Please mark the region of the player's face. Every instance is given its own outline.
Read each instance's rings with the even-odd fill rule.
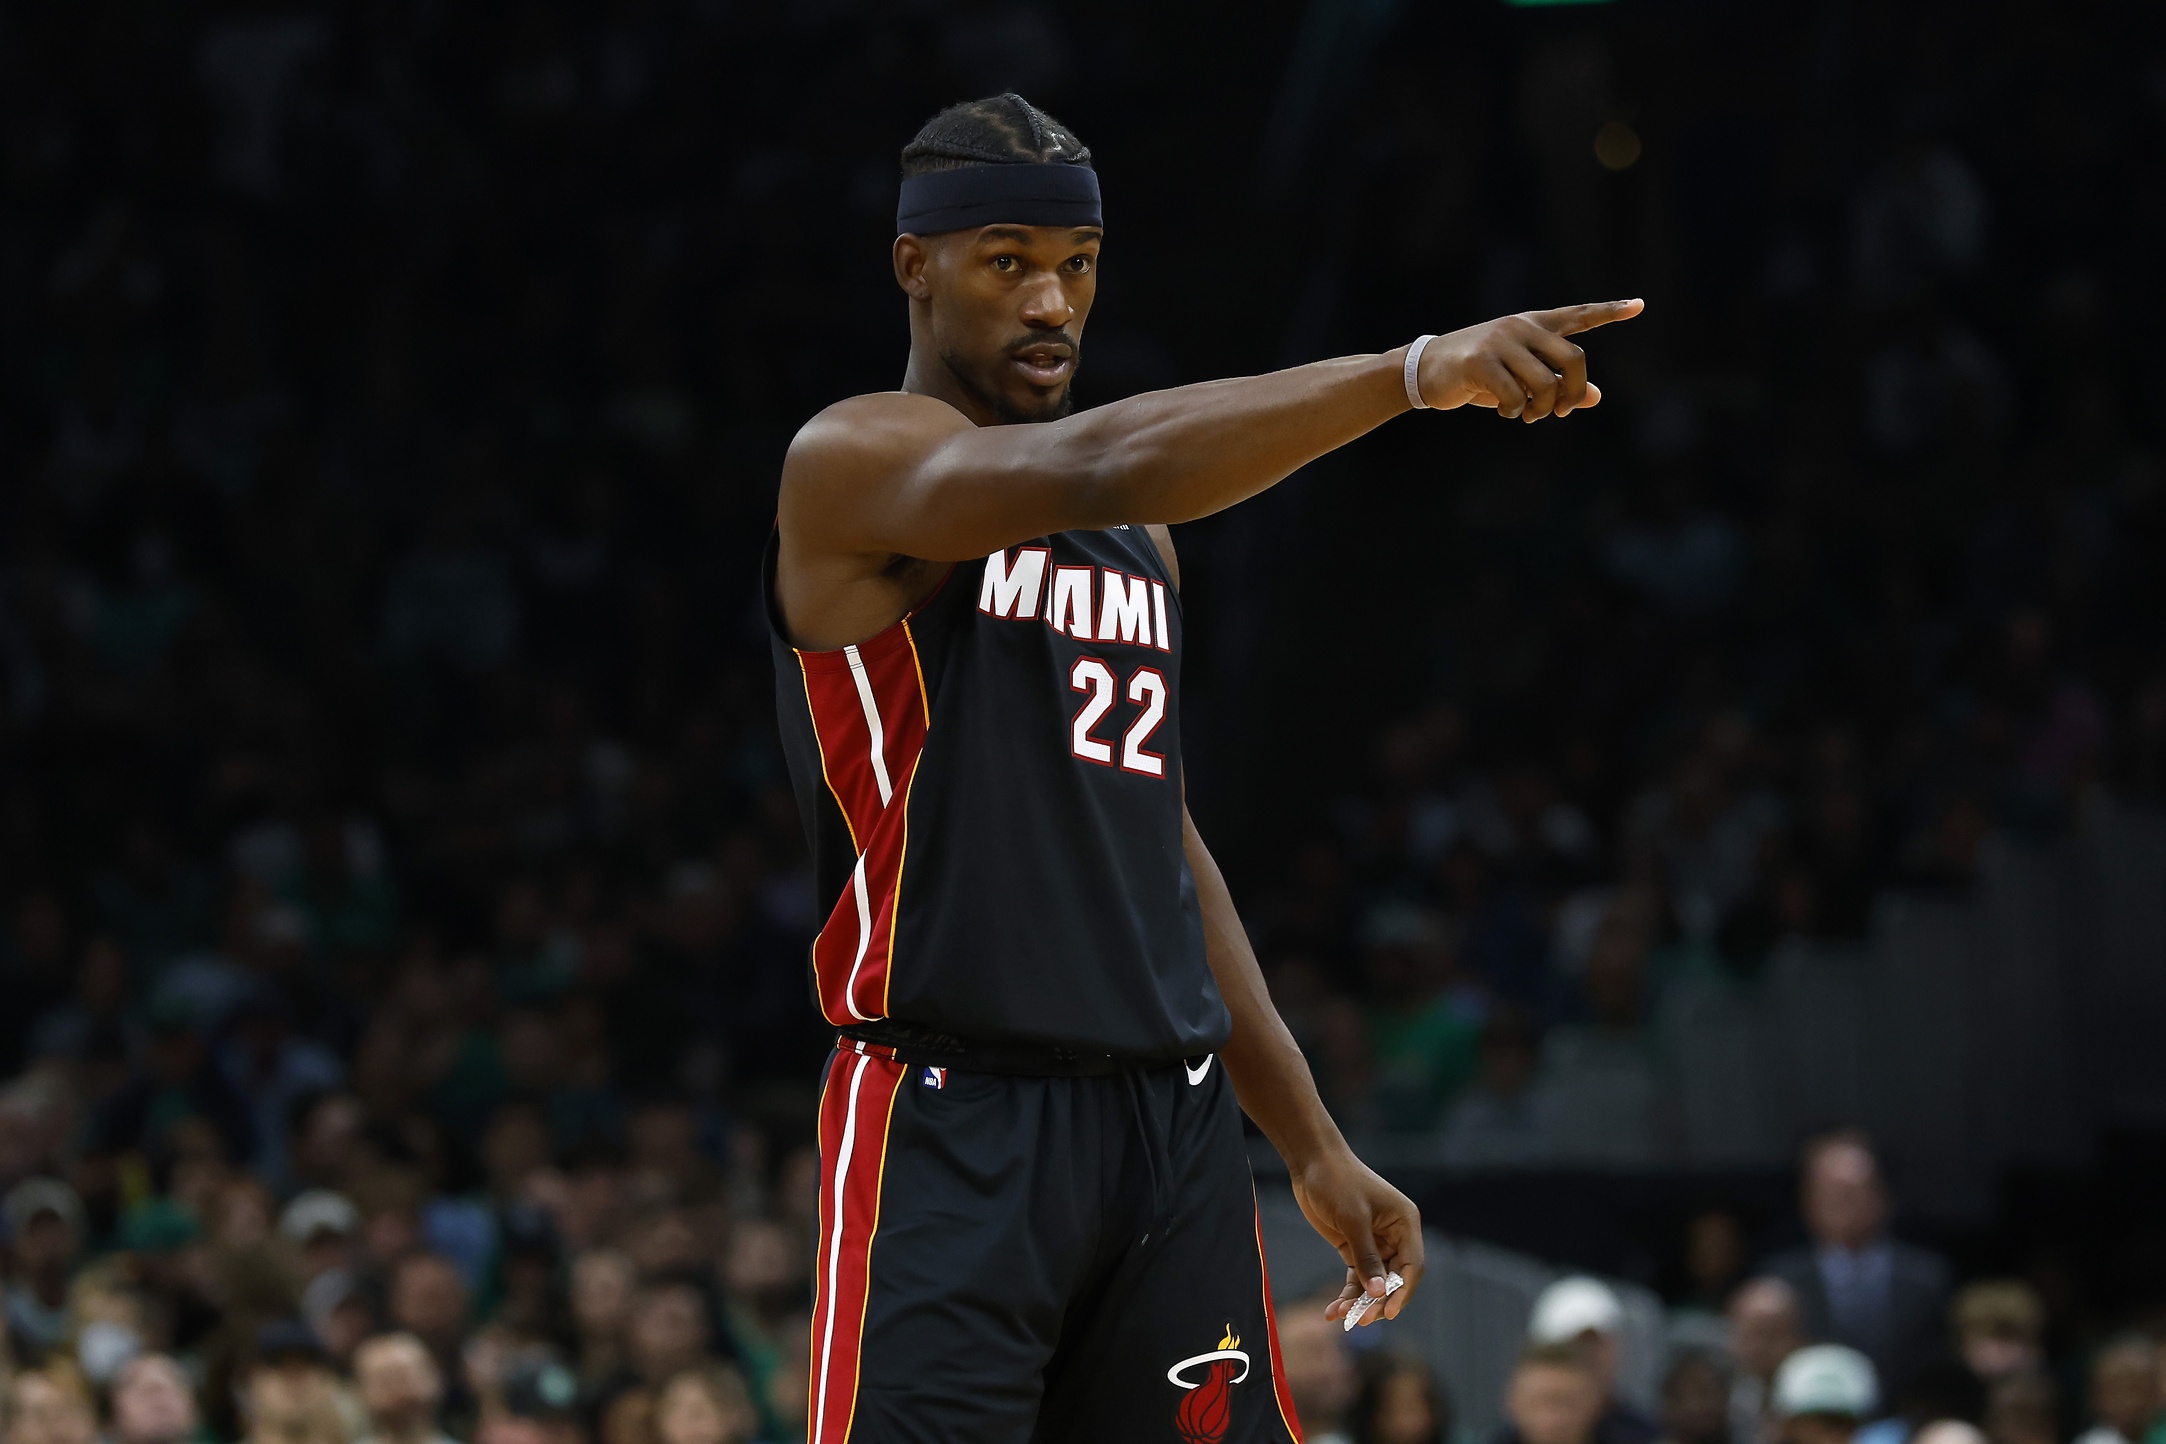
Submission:
[[[1080,339],[1094,297],[1101,232],[1095,228],[998,225],[928,238],[919,272],[938,358],[959,383],[1003,421],[1039,421],[1063,417],[1072,407],[1070,388],[1080,357]]]

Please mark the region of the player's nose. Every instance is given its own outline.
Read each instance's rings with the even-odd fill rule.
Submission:
[[[1023,289],[1021,319],[1033,325],[1057,328],[1066,326],[1074,314],[1074,310],[1058,277],[1048,274],[1035,279]]]

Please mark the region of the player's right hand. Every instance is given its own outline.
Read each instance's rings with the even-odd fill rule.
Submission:
[[[1584,350],[1565,338],[1640,314],[1645,306],[1640,299],[1571,306],[1509,316],[1436,337],[1420,357],[1418,383],[1424,400],[1439,411],[1470,404],[1495,409],[1500,415],[1530,422],[1598,404],[1601,390],[1587,380]]]
[[[1294,1197],[1313,1228],[1338,1251],[1348,1266],[1346,1283],[1339,1295],[1326,1306],[1325,1319],[1338,1323],[1364,1293],[1377,1301],[1360,1321],[1361,1328],[1398,1315],[1408,1304],[1426,1268],[1419,1210],[1414,1203],[1342,1146],[1293,1172]],[[1399,1274],[1405,1286],[1391,1291],[1386,1281],[1391,1274]]]

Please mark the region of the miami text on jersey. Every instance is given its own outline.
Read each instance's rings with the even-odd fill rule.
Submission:
[[[1163,582],[1109,568],[1080,565],[1050,566],[1050,547],[1025,546],[987,556],[977,610],[989,616],[1026,621],[1042,620],[1055,631],[1083,641],[1119,642],[1171,652],[1167,589]]]

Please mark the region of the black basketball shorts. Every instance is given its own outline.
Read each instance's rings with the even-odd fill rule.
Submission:
[[[1012,1076],[906,1064],[876,1044],[848,1042],[829,1059],[820,1112],[821,1226],[811,1344],[808,1444],[1055,1444],[1071,1440],[1230,1444],[1286,1444],[1301,1437],[1280,1359],[1253,1191],[1233,1089],[1216,1057],[1091,1077]]]

